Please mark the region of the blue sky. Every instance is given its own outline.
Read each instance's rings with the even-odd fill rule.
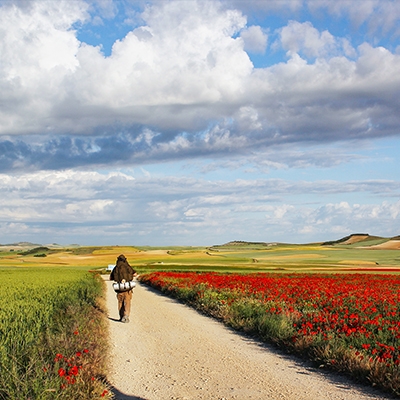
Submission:
[[[93,245],[212,245],[234,240],[301,243],[325,241],[360,232],[389,237],[400,235],[400,182],[398,177],[400,138],[400,4],[397,0],[334,1],[322,0],[208,1],[176,0],[22,1],[0,0],[0,243],[30,242]]]

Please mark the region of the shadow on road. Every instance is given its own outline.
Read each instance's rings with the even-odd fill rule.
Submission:
[[[114,399],[119,400],[146,400],[145,398],[139,397],[132,395],[128,395],[123,393],[117,389],[113,386],[110,386],[111,391],[114,395]]]
[[[108,317],[109,320],[117,322],[121,322],[120,319]]]

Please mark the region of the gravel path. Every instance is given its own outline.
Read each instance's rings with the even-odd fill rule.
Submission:
[[[369,388],[358,387],[341,377],[334,376],[315,369],[296,359],[280,354],[273,349],[249,338],[233,332],[215,320],[204,316],[190,308],[158,293],[151,288],[138,284],[133,293],[131,322],[128,324],[119,323],[118,318],[116,297],[111,284],[106,277],[107,291],[107,305],[109,314],[111,341],[111,355],[108,379],[113,388],[116,399],[126,399],[165,400],[170,399],[255,400],[280,400],[350,400],[389,399]]]

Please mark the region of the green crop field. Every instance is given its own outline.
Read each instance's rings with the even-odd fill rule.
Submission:
[[[98,398],[106,389],[101,377],[104,359],[99,354],[105,351],[106,342],[101,336],[94,338],[92,332],[98,332],[102,322],[96,304],[102,290],[102,281],[83,268],[0,267],[0,279],[2,286],[0,294],[0,399],[65,399],[78,398],[93,399]]]

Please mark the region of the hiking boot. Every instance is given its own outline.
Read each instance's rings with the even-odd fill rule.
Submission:
[[[123,323],[127,322],[126,319],[125,315],[124,317],[121,318],[121,322]]]

